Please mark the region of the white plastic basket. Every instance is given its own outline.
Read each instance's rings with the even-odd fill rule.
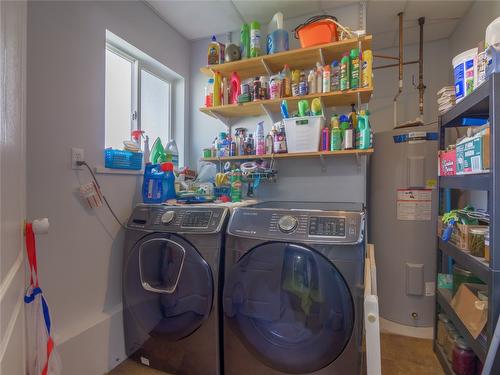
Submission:
[[[319,150],[321,131],[325,120],[323,116],[319,115],[320,116],[310,116],[289,118],[284,120],[287,144],[288,153],[301,152],[314,152]]]

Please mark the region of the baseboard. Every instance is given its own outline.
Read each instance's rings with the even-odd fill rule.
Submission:
[[[101,375],[105,374],[124,360],[126,359],[124,340],[122,308],[120,308],[109,315],[109,317],[98,322],[94,325],[77,334],[58,345],[58,349],[61,356],[63,366],[62,375]]]
[[[381,318],[380,319],[380,331],[383,333],[388,333],[418,338],[428,339],[432,339],[434,336],[434,331],[433,327],[416,327],[408,326],[397,323]]]

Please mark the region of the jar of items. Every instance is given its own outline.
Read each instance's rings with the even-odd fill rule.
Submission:
[[[455,345],[456,340],[461,337],[458,332],[454,329],[448,331],[447,339],[444,346],[444,350],[447,358],[449,362],[452,362],[453,356],[453,349]]]
[[[485,235],[488,230],[487,228],[469,228],[468,243],[468,248],[471,254],[472,255],[478,257],[484,257],[485,253]]]
[[[485,260],[489,262],[490,258],[490,246],[489,231],[489,227],[487,231],[485,234],[485,245],[484,256]]]
[[[452,357],[452,369],[456,375],[476,375],[476,364],[477,360],[476,356],[472,350],[467,344],[463,338],[458,338],[455,343],[453,350]]]
[[[438,314],[437,335],[437,341],[440,346],[444,346],[446,342],[447,337],[447,333],[446,324],[450,322],[450,321],[446,314],[442,313]]]

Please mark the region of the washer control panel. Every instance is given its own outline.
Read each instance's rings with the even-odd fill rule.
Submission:
[[[262,239],[326,243],[355,244],[363,241],[365,216],[365,212],[347,211],[325,211],[317,210],[313,211],[286,209],[274,209],[243,207],[234,210],[228,226],[228,233],[237,236]]]
[[[161,232],[179,232],[214,233],[220,231],[223,223],[228,214],[228,209],[223,207],[196,207],[149,205],[138,205],[134,210],[128,222],[127,226],[132,229],[140,229]]]

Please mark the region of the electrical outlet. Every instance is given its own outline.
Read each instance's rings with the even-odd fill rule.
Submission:
[[[81,169],[81,166],[78,166],[77,163],[79,161],[84,161],[84,150],[80,148],[71,148],[71,163],[72,169]]]

